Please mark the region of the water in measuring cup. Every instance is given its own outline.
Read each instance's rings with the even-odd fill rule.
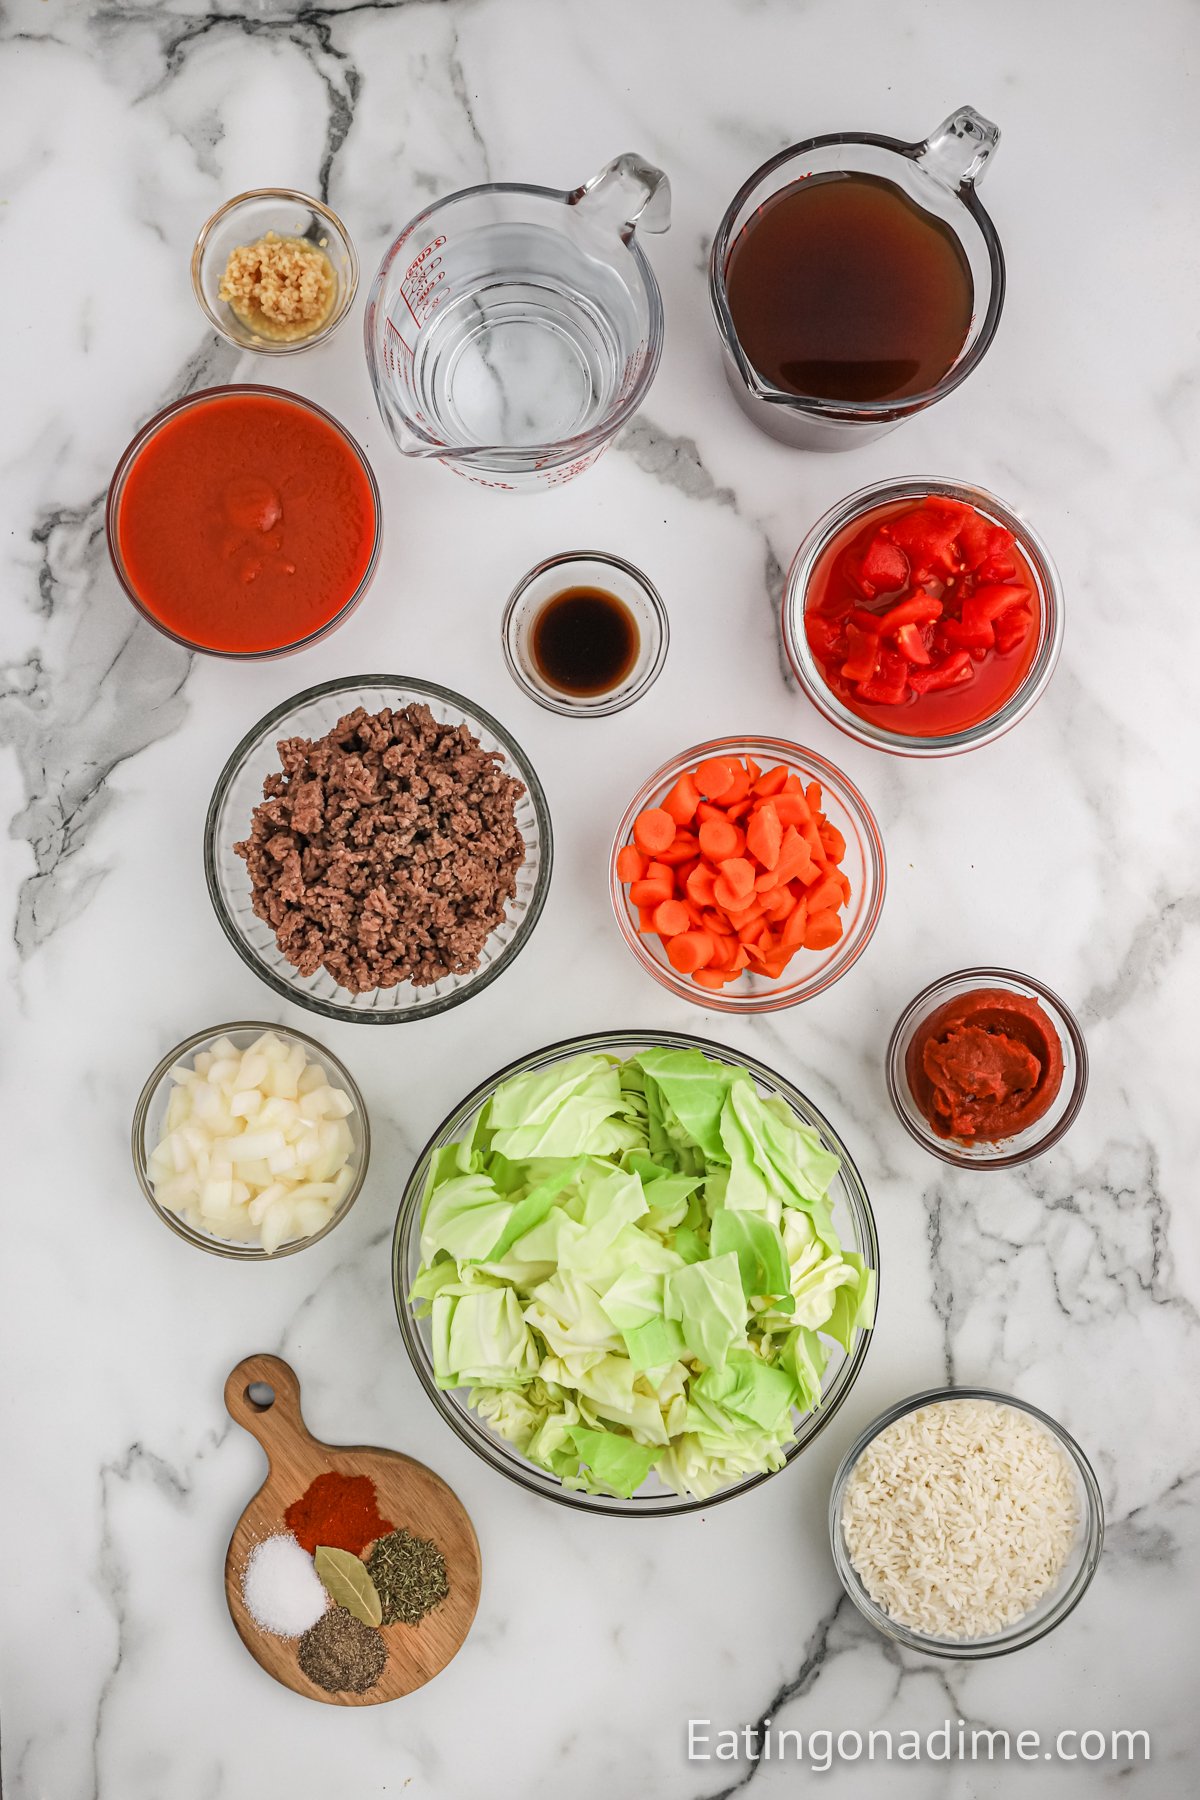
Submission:
[[[441,248],[440,278],[429,283],[427,308],[413,312],[419,325],[410,373],[418,408],[450,446],[502,446],[514,450],[556,444],[600,425],[616,404],[643,335],[634,300],[615,269],[562,232],[531,223],[502,221],[457,235]]]

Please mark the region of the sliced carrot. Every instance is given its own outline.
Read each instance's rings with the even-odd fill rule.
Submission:
[[[714,944],[709,934],[696,930],[690,930],[671,938],[667,946],[667,957],[672,967],[681,974],[693,974],[707,965],[711,959]]]
[[[708,758],[700,763],[694,773],[694,781],[700,793],[710,801],[721,798],[734,784],[736,776],[736,766],[731,759],[722,757]]]
[[[814,780],[808,783],[804,789],[805,797],[811,809],[815,812],[820,810],[822,802],[822,791],[819,783]]]
[[[749,966],[749,956],[745,944],[738,943],[733,962],[731,966],[733,972],[737,973]]]
[[[734,778],[729,787],[719,795],[721,803],[727,810],[748,797],[751,791],[751,778],[748,771],[740,761],[733,762]]]
[[[779,939],[780,949],[786,949],[790,952],[798,949],[803,942],[807,926],[808,912],[807,904],[803,899],[794,904],[790,914],[783,923]]]
[[[752,784],[756,784],[760,778],[762,773],[760,765],[752,758],[748,756],[744,759],[746,769]]]
[[[693,873],[703,866],[701,859],[697,856],[676,867],[675,874],[676,883],[680,890],[686,891],[688,881]]]
[[[725,817],[704,820],[700,825],[698,836],[700,849],[704,855],[717,862],[726,858],[740,855],[745,843],[742,833]]]
[[[850,901],[852,890],[851,884],[848,878],[843,871],[839,870],[837,876],[843,891],[844,898],[847,903]]]
[[[746,845],[748,850],[766,870],[773,870],[778,862],[782,843],[783,829],[773,802],[768,799],[757,806],[748,821],[746,831]]]
[[[689,898],[703,906],[710,907],[713,903],[714,873],[701,861],[695,869],[686,879],[686,887]]]
[[[701,910],[699,921],[700,927],[716,935],[730,937],[736,937],[736,932],[727,913],[713,908],[709,907]]]
[[[685,771],[677,780],[662,803],[662,809],[680,826],[689,824],[693,819],[700,801],[700,796],[691,773]]]
[[[828,948],[838,941],[842,935],[842,921],[834,909],[823,909],[809,914],[803,941],[806,948],[814,951]]]
[[[636,846],[648,855],[653,856],[670,846],[676,836],[676,824],[670,815],[661,808],[649,808],[640,813],[634,822],[633,833]]]
[[[671,867],[659,861],[651,859],[648,863],[644,878],[649,881],[664,883],[673,890],[675,879],[674,872]]]
[[[782,792],[787,778],[787,769],[780,765],[765,772],[754,782],[754,792],[761,797],[772,797]]]
[[[743,857],[736,856],[720,860],[719,868],[720,872],[719,878],[724,880],[734,891],[748,897],[753,891],[756,872],[752,864]]]
[[[780,857],[773,872],[779,885],[798,878],[807,883],[816,877],[819,872],[808,844],[794,827],[788,827],[784,834]]]
[[[828,909],[836,910],[844,904],[844,898],[839,880],[835,874],[825,876],[810,889],[806,897],[810,915]]]
[[[728,978],[726,971],[710,968],[703,968],[693,973],[692,980],[703,989],[715,991],[724,987]]]
[[[692,922],[687,907],[677,899],[668,899],[660,903],[654,911],[654,921],[656,930],[667,937],[672,937],[688,930]]]
[[[836,827],[827,821],[818,827],[818,834],[827,853],[833,863],[838,864],[843,860],[846,852],[846,845],[844,837]]]
[[[626,882],[641,880],[645,873],[648,860],[633,844],[622,846],[616,857],[616,871],[619,881]]]
[[[781,792],[775,799],[776,812],[782,826],[799,826],[811,819],[811,809],[802,793]]]
[[[707,967],[717,970],[727,970],[732,966],[738,946],[737,938],[733,937],[713,936],[713,952]]]
[[[656,907],[638,907],[638,934],[654,935],[657,931],[654,919]]]
[[[699,843],[695,835],[684,830],[677,830],[673,841],[657,853],[659,859],[665,864],[672,867],[678,866],[696,857],[699,850]]]
[[[767,897],[764,906],[764,916],[774,924],[778,924],[787,918],[794,910],[795,902],[787,889],[782,889]]]
[[[629,895],[631,903],[636,907],[653,909],[663,902],[672,898],[674,885],[673,880],[665,883],[647,878],[630,884]]]

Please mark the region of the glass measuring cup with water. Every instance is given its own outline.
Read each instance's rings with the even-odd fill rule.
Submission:
[[[878,135],[841,133],[811,138],[781,152],[753,173],[732,200],[715,235],[710,260],[710,297],[730,386],[746,415],[770,435],[797,447],[826,451],[850,449],[875,439],[953,390],[972,372],[991,344],[1000,316],[1005,288],[1004,260],[997,234],[975,191],[1000,140],[997,127],[966,105],[944,120],[924,141],[906,142]],[[961,344],[921,391],[852,399],[773,381],[752,360],[738,334],[736,293],[731,307],[731,270],[743,245],[774,206],[800,192],[822,188],[828,201],[831,184],[856,176],[897,193],[913,217],[953,246],[966,285]],[[860,284],[876,314],[887,320],[890,298],[885,281],[867,267]],[[911,347],[900,342],[881,353],[901,359]],[[780,287],[795,306],[794,287],[781,280]]]
[[[461,191],[427,208],[403,230],[384,257],[370,292],[364,324],[368,365],[378,406],[402,453],[437,459],[472,481],[506,492],[559,486],[589,466],[640,404],[658,367],[663,339],[662,297],[636,233],[667,230],[671,193],[666,175],[629,153],[615,160],[572,192],[515,184],[490,184]]]

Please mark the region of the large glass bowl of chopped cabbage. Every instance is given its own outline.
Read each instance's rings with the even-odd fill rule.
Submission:
[[[452,1430],[495,1469],[552,1500],[598,1513],[661,1515],[697,1509],[748,1490],[787,1465],[835,1414],[863,1366],[874,1316],[879,1248],[867,1191],[840,1138],[817,1108],[784,1078],[752,1059],[691,1036],[628,1031],[575,1038],[525,1056],[478,1087],[444,1121],[416,1163],[399,1209],[394,1239],[393,1284],[400,1329],[419,1378]]]

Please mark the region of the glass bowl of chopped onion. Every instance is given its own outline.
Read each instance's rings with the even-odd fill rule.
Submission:
[[[176,1234],[198,1248],[230,1259],[263,1261],[293,1254],[324,1238],[344,1218],[361,1190],[369,1162],[370,1128],[362,1093],[344,1064],[319,1042],[294,1029],[243,1020],[195,1033],[165,1055],[145,1083],[134,1111],[131,1152],[140,1187],[159,1218]]]
[[[760,1061],[709,1040],[678,1033],[628,1030],[589,1034],[550,1045],[518,1059],[476,1087],[444,1120],[419,1156],[400,1202],[393,1242],[393,1297],[404,1344],[421,1384],[437,1411],[464,1444],[493,1468],[528,1491],[580,1512],[646,1518],[700,1512],[749,1491],[790,1465],[833,1419],[856,1382],[868,1352],[880,1261],[878,1237],[869,1197],[853,1160],[831,1123],[795,1085]],[[562,1457],[537,1458],[524,1425],[544,1402],[555,1410],[545,1361],[539,1378],[501,1385],[495,1394],[483,1385],[452,1385],[439,1370],[441,1350],[453,1355],[466,1325],[456,1316],[445,1332],[426,1298],[438,1276],[425,1265],[422,1242],[435,1189],[480,1160],[467,1157],[467,1146],[478,1141],[481,1116],[500,1092],[520,1084],[543,1095],[535,1131],[552,1128],[556,1113],[572,1130],[593,1114],[592,1102],[571,1089],[568,1067],[582,1058],[604,1059],[622,1066],[645,1054],[694,1058],[698,1051],[715,1070],[748,1077],[761,1104],[780,1108],[824,1171],[829,1221],[841,1248],[834,1255],[811,1244],[797,1251],[793,1274],[803,1297],[806,1281],[820,1288],[829,1280],[833,1261],[855,1264],[865,1297],[848,1308],[841,1328],[827,1320],[799,1334],[807,1347],[802,1357],[816,1393],[811,1403],[795,1394],[782,1420],[776,1420],[769,1456],[760,1454],[765,1438],[705,1455],[718,1424],[673,1425],[670,1438],[645,1431],[644,1401],[653,1390],[631,1383],[625,1399],[644,1414],[636,1423],[643,1436],[631,1448],[650,1446],[654,1463],[621,1488],[601,1477],[592,1484],[562,1471]],[[522,1162],[512,1141],[501,1156],[518,1207],[539,1207],[539,1189],[525,1190],[532,1168],[575,1171],[588,1157]],[[513,1297],[510,1266],[475,1263],[463,1277]],[[670,1372],[658,1371],[669,1388],[685,1369],[689,1379],[703,1368],[689,1350]],[[579,1326],[585,1335],[595,1322],[597,1301],[579,1287]],[[619,1355],[603,1357],[614,1380],[629,1375],[630,1365]],[[643,1277],[641,1263],[629,1260],[614,1286]],[[531,1325],[549,1346],[555,1329],[544,1316]],[[667,1266],[648,1239],[649,1269]],[[525,1265],[539,1282],[555,1265]],[[756,1338],[760,1356],[768,1360],[768,1330]],[[462,1175],[463,1199],[472,1181],[487,1182],[485,1175]],[[791,1315],[771,1328],[787,1341]],[[476,1208],[481,1229],[488,1232],[487,1205]],[[599,1412],[611,1422],[624,1416],[601,1405]],[[670,1237],[668,1210],[656,1225]],[[686,1254],[703,1261],[704,1251],[697,1245]],[[543,1304],[553,1283],[537,1288]],[[693,1067],[688,1082],[705,1086]],[[673,1242],[682,1247],[683,1227]],[[655,1154],[661,1164],[666,1145]],[[627,1244],[630,1254],[644,1246]]]
[[[341,219],[320,201],[294,189],[267,188],[244,192],[227,201],[201,228],[192,253],[191,274],[196,299],[214,329],[236,348],[267,355],[285,355],[308,349],[328,339],[347,316],[358,286],[359,266],[353,243]]]
[[[956,1387],[923,1391],[897,1403],[872,1422],[849,1449],[835,1476],[828,1509],[834,1565],[852,1603],[881,1633],[907,1648],[938,1658],[972,1660],[1002,1655],[1032,1644],[1059,1625],[1075,1609],[1094,1576],[1104,1540],[1104,1509],[1097,1478],[1084,1452],[1061,1424],[1029,1402],[982,1387]]]

